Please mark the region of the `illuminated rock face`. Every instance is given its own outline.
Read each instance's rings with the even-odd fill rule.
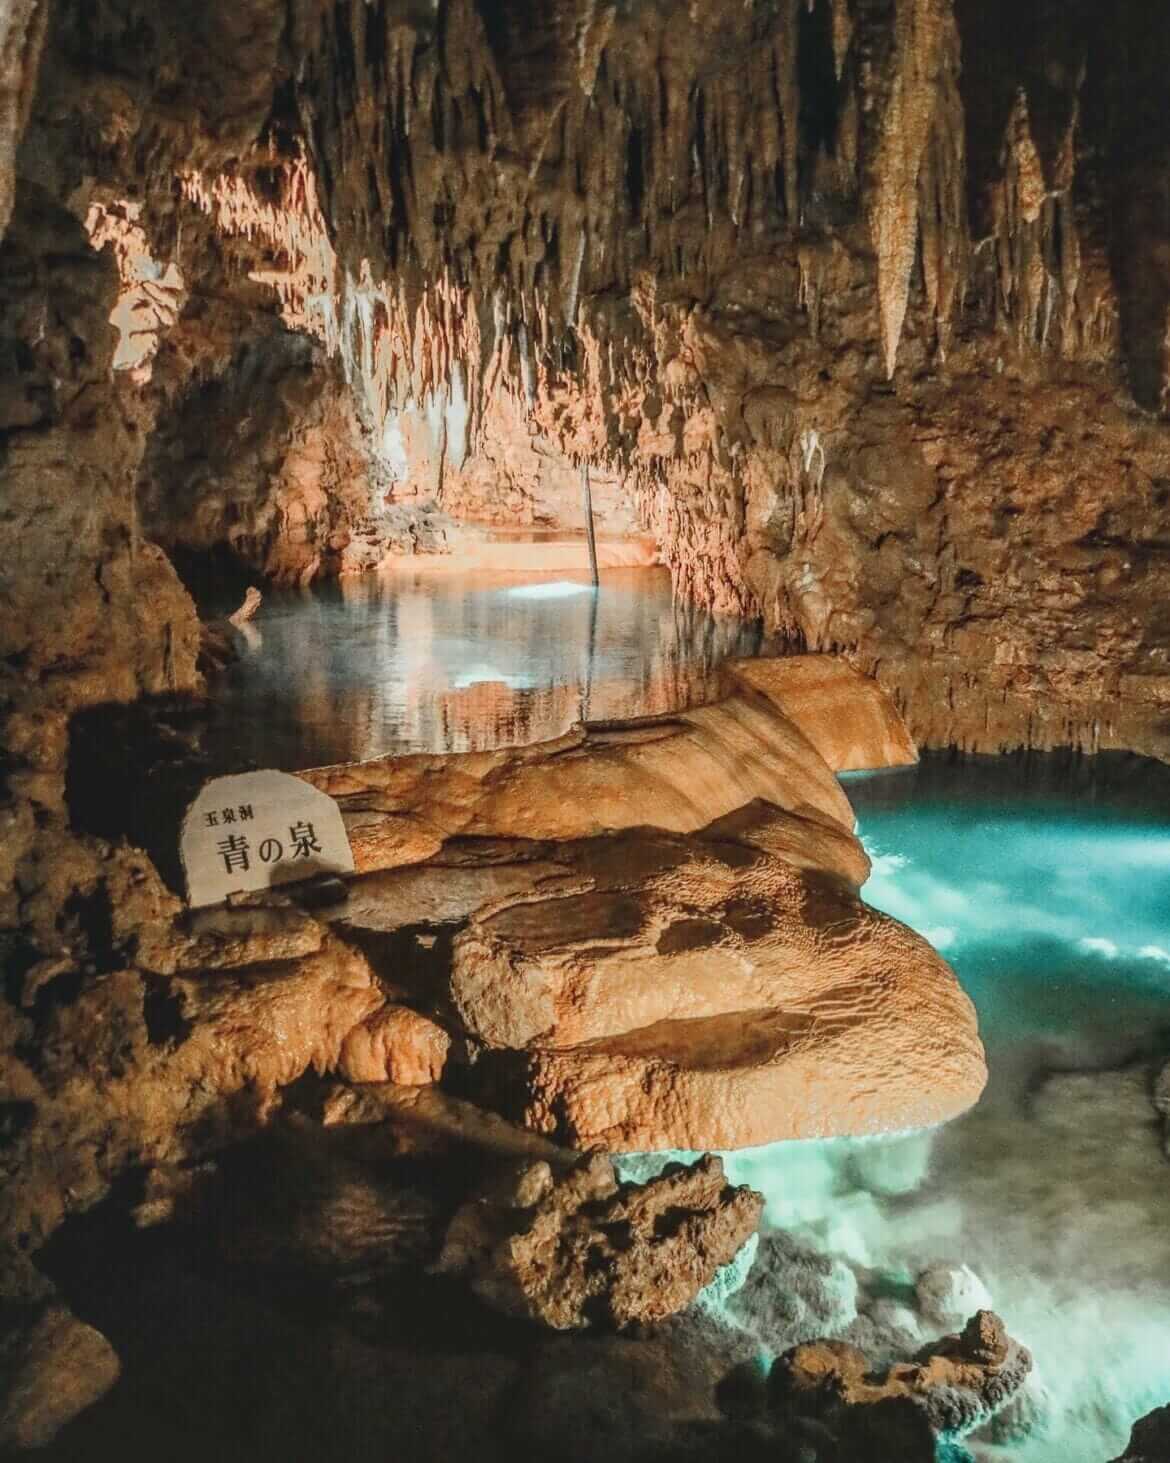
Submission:
[[[359,872],[421,861],[453,835],[565,840],[595,835],[611,829],[644,825],[680,832],[691,832],[760,798],[817,823],[828,836],[852,833],[853,817],[847,798],[817,751],[765,695],[744,688],[718,703],[643,722],[573,731],[554,742],[522,748],[440,757],[419,755],[309,771],[300,775],[340,802]],[[853,844],[853,869],[865,857]]]
[[[558,848],[559,877],[541,871],[531,885],[486,906],[454,940],[449,998],[463,1029],[487,1048],[475,1068],[484,1095],[527,1125],[581,1148],[596,1144],[618,1151],[744,1147],[786,1139],[889,1133],[943,1122],[974,1105],[987,1077],[973,1009],[949,968],[918,935],[862,905],[849,878],[814,866],[817,828],[759,804],[754,815],[715,825],[689,840],[637,832]],[[791,833],[807,832],[804,870],[768,850]]]
[[[345,813],[360,869],[387,871],[358,882],[338,926],[375,945],[413,918],[455,937],[411,994],[478,1053],[471,1074],[480,1097],[526,1125],[580,1149],[595,1144],[616,1151],[729,1148],[786,1139],[886,1133],[939,1124],[971,1107],[987,1079],[972,1007],[946,964],[914,932],[864,905],[856,895],[870,868],[854,836],[852,811],[822,758],[765,693],[740,689],[723,702],[671,719],[495,754],[394,759],[305,775],[338,798]],[[891,705],[846,667],[856,706],[836,687],[835,710],[853,725],[876,729],[863,760],[904,757],[907,735]]]
[[[917,750],[895,705],[877,682],[865,676],[840,657],[824,655],[743,660],[728,669],[734,679],[763,692],[799,728],[834,772],[874,769],[909,765],[917,761]]]
[[[465,1275],[481,1298],[505,1313],[539,1321],[559,1331],[597,1325],[620,1329],[661,1320],[690,1304],[723,1266],[731,1263],[759,1225],[764,1199],[752,1190],[727,1184],[718,1158],[710,1155],[688,1168],[680,1165],[640,1186],[620,1186],[605,1155],[587,1155],[569,1171],[554,1174],[547,1162],[530,1163],[486,1194],[475,1196],[457,1212],[448,1230],[437,1266],[440,1272]]]
[[[408,1007],[387,1004],[349,1033],[341,1047],[339,1070],[349,1081],[359,1083],[392,1083],[398,1086],[422,1086],[438,1082],[441,1078],[451,1044],[450,1035],[439,1026]]]
[[[388,998],[362,955],[311,920],[190,931],[140,852],[78,833],[70,818],[69,722],[83,707],[198,693],[196,611],[160,546],[235,546],[252,567],[290,582],[370,566],[393,544],[387,498],[446,475],[459,510],[529,522],[560,512],[579,460],[615,490],[605,516],[651,532],[684,595],[763,617],[799,652],[835,649],[878,677],[924,745],[1121,747],[1167,757],[1170,489],[1165,91],[1170,10],[1143,0],[1080,8],[927,0],[627,5],[278,0],[10,0],[0,7],[0,497],[0,717],[4,747],[0,843],[0,1096],[18,1153],[0,1191],[3,1295],[44,1292],[29,1255],[70,1210],[96,1202],[122,1170],[237,1137],[270,1117],[285,1087],[310,1069],[337,1070],[348,1038],[355,1072],[392,1068]],[[854,884],[862,857],[831,805],[827,770],[768,778],[752,751],[769,720],[749,700],[644,739],[617,733],[594,764],[571,736],[551,778],[521,760],[404,771],[334,774],[374,869],[434,855],[453,834],[557,835],[573,843],[656,815],[680,837],[772,786],[789,818],[769,825],[778,900],[828,870]],[[577,1049],[520,1047],[497,1060],[538,1065],[519,1090],[543,1126],[564,1095],[582,1132],[648,1133],[679,1093],[712,1133],[753,1130],[711,1086],[730,1047],[713,1027],[698,1041],[591,1054],[620,1105],[614,1114],[564,1065]],[[943,977],[882,924],[870,943],[893,963],[864,1009],[876,1032],[915,979],[940,993]],[[93,227],[130,203],[163,298],[147,306]],[[758,1100],[804,1038],[763,1022],[739,1091]],[[114,373],[118,303],[128,326],[151,330],[151,380]],[[447,445],[401,453],[393,429],[407,410],[442,413]],[[947,997],[963,1071],[948,1066],[946,1106],[979,1082],[967,1016]],[[845,928],[869,918],[846,898]]]

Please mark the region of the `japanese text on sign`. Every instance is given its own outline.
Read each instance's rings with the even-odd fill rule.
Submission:
[[[232,893],[257,890],[322,873],[353,872],[353,860],[339,811],[334,801],[293,775],[267,770],[217,779],[207,784],[188,810],[183,826],[181,850],[188,881],[189,900],[194,906],[218,903]]]

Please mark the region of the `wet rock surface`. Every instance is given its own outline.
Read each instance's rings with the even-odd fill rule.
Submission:
[[[819,1341],[796,1347],[778,1359],[769,1376],[769,1402],[778,1410],[817,1418],[838,1435],[843,1446],[893,1446],[894,1439],[906,1438],[909,1457],[929,1457],[923,1446],[933,1447],[935,1437],[960,1437],[987,1422],[1024,1384],[1032,1368],[1031,1354],[1008,1336],[1001,1320],[990,1311],[980,1311],[970,1318],[960,1334],[926,1345],[914,1360],[896,1364],[883,1373],[876,1373],[863,1353],[843,1342]]]
[[[58,1439],[44,1456],[438,1458],[585,1451],[592,1418],[611,1458],[836,1448],[811,1419],[787,1437],[769,1420],[719,1418],[709,1366],[672,1333],[641,1354],[628,1341],[534,1358],[457,1301],[439,1318],[421,1291],[375,1340],[238,1282],[264,1251],[257,1242],[229,1282],[164,1234],[128,1239],[105,1229],[97,1208],[137,1169],[159,1173],[159,1211],[182,1210],[188,1169],[267,1125],[321,1076],[380,1079],[321,1097],[326,1126],[375,1145],[394,1113],[393,1154],[461,1150],[466,1126],[554,1163],[541,1139],[383,1079],[470,1078],[488,1002],[459,988],[478,1035],[455,1021],[439,971],[462,921],[530,963],[542,937],[513,911],[552,880],[606,929],[605,964],[648,927],[640,894],[590,885],[580,855],[493,850],[490,877],[449,856],[451,838],[599,840],[650,823],[691,835],[762,797],[782,810],[754,855],[783,865],[770,898],[814,904],[807,926],[854,945],[864,865],[831,778],[753,697],[652,732],[597,728],[566,739],[555,779],[520,758],[331,774],[367,871],[435,858],[426,916],[351,909],[349,922],[268,910],[204,928],[186,923],[137,832],[162,790],[153,762],[188,756],[171,724],[114,790],[102,778],[122,707],[201,694],[199,614],[167,552],[219,550],[291,584],[446,546],[446,509],[528,523],[563,514],[579,463],[595,467],[604,520],[651,534],[683,593],[723,610],[760,614],[794,651],[836,650],[878,678],[923,745],[1123,748],[1167,758],[1170,537],[1165,95],[1170,19],[1147,0],[1027,11],[947,0],[799,5],[375,4],[305,0],[11,0],[0,8],[0,1103],[0,1297],[24,1305],[11,1438]],[[554,1046],[502,1048],[541,1127],[647,1142],[677,1093],[742,1137],[777,1093],[726,1073],[772,1072],[808,1031],[761,1017],[740,1060],[744,1007],[695,1015],[693,984],[677,982],[684,1013]],[[1074,1161],[1143,1124],[1129,1171],[1134,1193],[1152,1193],[1149,1079],[1058,1078],[1035,1098],[1042,1125]],[[317,1167],[307,1176],[289,1257],[327,1224],[382,1236],[405,1216],[350,1175],[336,1204]],[[862,1030],[899,1063],[897,980],[841,993],[842,1023],[811,1015],[817,1071]],[[762,937],[756,911],[701,898],[659,954],[676,965],[706,948],[729,966]],[[882,1457],[933,1445],[934,1421],[911,1396],[845,1411]],[[944,1087],[973,1096],[980,1069],[972,1027],[934,965],[963,1068]],[[531,1037],[533,994],[525,988],[492,1028]],[[950,1353],[913,1367],[985,1379],[995,1365]],[[1163,1243],[1117,1201],[1086,1217]],[[1011,1156],[1037,1214],[1069,1194],[1035,1195],[1028,1153]],[[54,1255],[49,1237],[88,1214],[97,1228]],[[883,925],[874,942],[901,972],[910,947]],[[833,724],[829,762],[855,761],[852,735]],[[1130,1454],[1157,1453],[1157,1418],[1137,1430]],[[37,1316],[55,1284],[75,1309]],[[426,1194],[424,1234],[453,1194]],[[549,995],[553,1032],[580,1015]],[[743,821],[719,839],[743,848]]]
[[[1170,1405],[1157,1409],[1135,1423],[1126,1450],[1114,1463],[1159,1463],[1170,1457]]]
[[[758,1227],[763,1207],[762,1195],[726,1184],[719,1159],[709,1156],[690,1167],[675,1164],[643,1186],[619,1185],[608,1157],[594,1155],[556,1176],[546,1164],[530,1165],[497,1184],[493,1192],[474,1197],[454,1215],[437,1264],[440,1273],[464,1275],[479,1296],[506,1314],[529,1317],[560,1331],[598,1324],[619,1330],[668,1317],[690,1304],[724,1266],[730,1264]]]
[[[659,835],[628,835],[560,848],[561,878],[541,880],[474,916],[452,944],[449,1000],[462,1029],[485,1048],[473,1070],[480,1091],[526,1124],[583,1146],[596,1142],[619,1151],[745,1146],[785,1138],[881,1132],[928,1125],[971,1105],[983,1087],[984,1068],[965,997],[932,952],[905,928],[863,909],[845,878],[815,868],[799,870],[784,857],[783,838],[794,826],[785,815],[761,805],[729,827],[718,823],[686,843]],[[815,860],[820,826],[806,824],[805,858]]]
[[[868,770],[909,765],[917,761],[918,754],[900,713],[875,679],[862,675],[842,657],[825,655],[793,656],[740,661],[728,669],[734,678],[763,692],[803,733],[834,772]]]
[[[764,693],[733,685],[724,699],[667,717],[578,728],[558,739],[528,747],[442,756],[421,754],[311,770],[300,775],[341,804],[359,873],[420,862],[455,835],[563,841],[641,825],[689,833],[760,798],[823,825],[852,833],[853,815],[847,798],[816,749]]]

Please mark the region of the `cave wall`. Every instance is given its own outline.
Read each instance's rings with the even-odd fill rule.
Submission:
[[[73,891],[100,889],[107,850],[72,834],[64,801],[69,718],[87,706],[197,693],[198,619],[166,552],[229,543],[256,572],[290,580],[360,568],[419,544],[413,512],[435,499],[466,517],[533,525],[571,518],[578,464],[592,465],[603,530],[653,532],[683,594],[723,611],[761,615],[796,648],[839,649],[891,688],[920,741],[990,751],[1012,746],[1124,747],[1167,757],[1170,714],[1170,469],[1165,408],[1170,204],[1160,96],[1170,21],[1135,1],[1114,7],[937,0],[825,0],[694,7],[667,0],[518,6],[253,0],[155,8],[136,0],[8,4],[0,18],[0,212],[9,213],[0,286],[0,396],[6,959],[26,969],[87,954],[88,928],[64,909]]]

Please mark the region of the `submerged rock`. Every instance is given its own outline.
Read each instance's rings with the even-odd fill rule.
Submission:
[[[690,1166],[672,1165],[644,1185],[619,1184],[609,1158],[593,1153],[559,1175],[544,1161],[524,1164],[483,1195],[463,1205],[450,1223],[436,1270],[466,1277],[478,1295],[494,1308],[562,1331],[594,1325],[618,1329],[663,1319],[689,1305],[756,1232],[764,1198],[746,1187],[734,1188],[725,1182],[721,1161],[710,1154]]]
[[[728,1302],[731,1315],[746,1326],[769,1352],[776,1355],[800,1344],[825,1336],[842,1334],[857,1317],[858,1283],[853,1269],[846,1263],[802,1245],[787,1233],[776,1231],[762,1235],[756,1259],[741,1290]]]
[[[842,1341],[822,1340],[796,1347],[777,1360],[768,1379],[771,1405],[782,1413],[820,1418],[843,1443],[873,1445],[879,1438],[891,1448],[888,1457],[933,1458],[922,1451],[929,1431],[931,1448],[935,1437],[960,1437],[986,1422],[1022,1388],[1032,1368],[1031,1353],[1008,1336],[1002,1322],[993,1312],[983,1310],[973,1315],[961,1333],[928,1345],[910,1362],[896,1363],[883,1373],[875,1372],[864,1352]],[[908,1451],[893,1451],[894,1434]]]
[[[1162,1119],[1163,1129],[1163,1146],[1167,1156],[1170,1156],[1170,1063],[1167,1063],[1156,1076],[1154,1085],[1153,1102]]]
[[[1126,1451],[1113,1463],[1166,1463],[1170,1458],[1170,1404],[1155,1410],[1134,1424]]]
[[[978,1310],[990,1310],[992,1299],[986,1287],[976,1274],[965,1264],[953,1265],[935,1264],[922,1271],[917,1280],[915,1291],[919,1310],[926,1321],[944,1327],[957,1325]]]

